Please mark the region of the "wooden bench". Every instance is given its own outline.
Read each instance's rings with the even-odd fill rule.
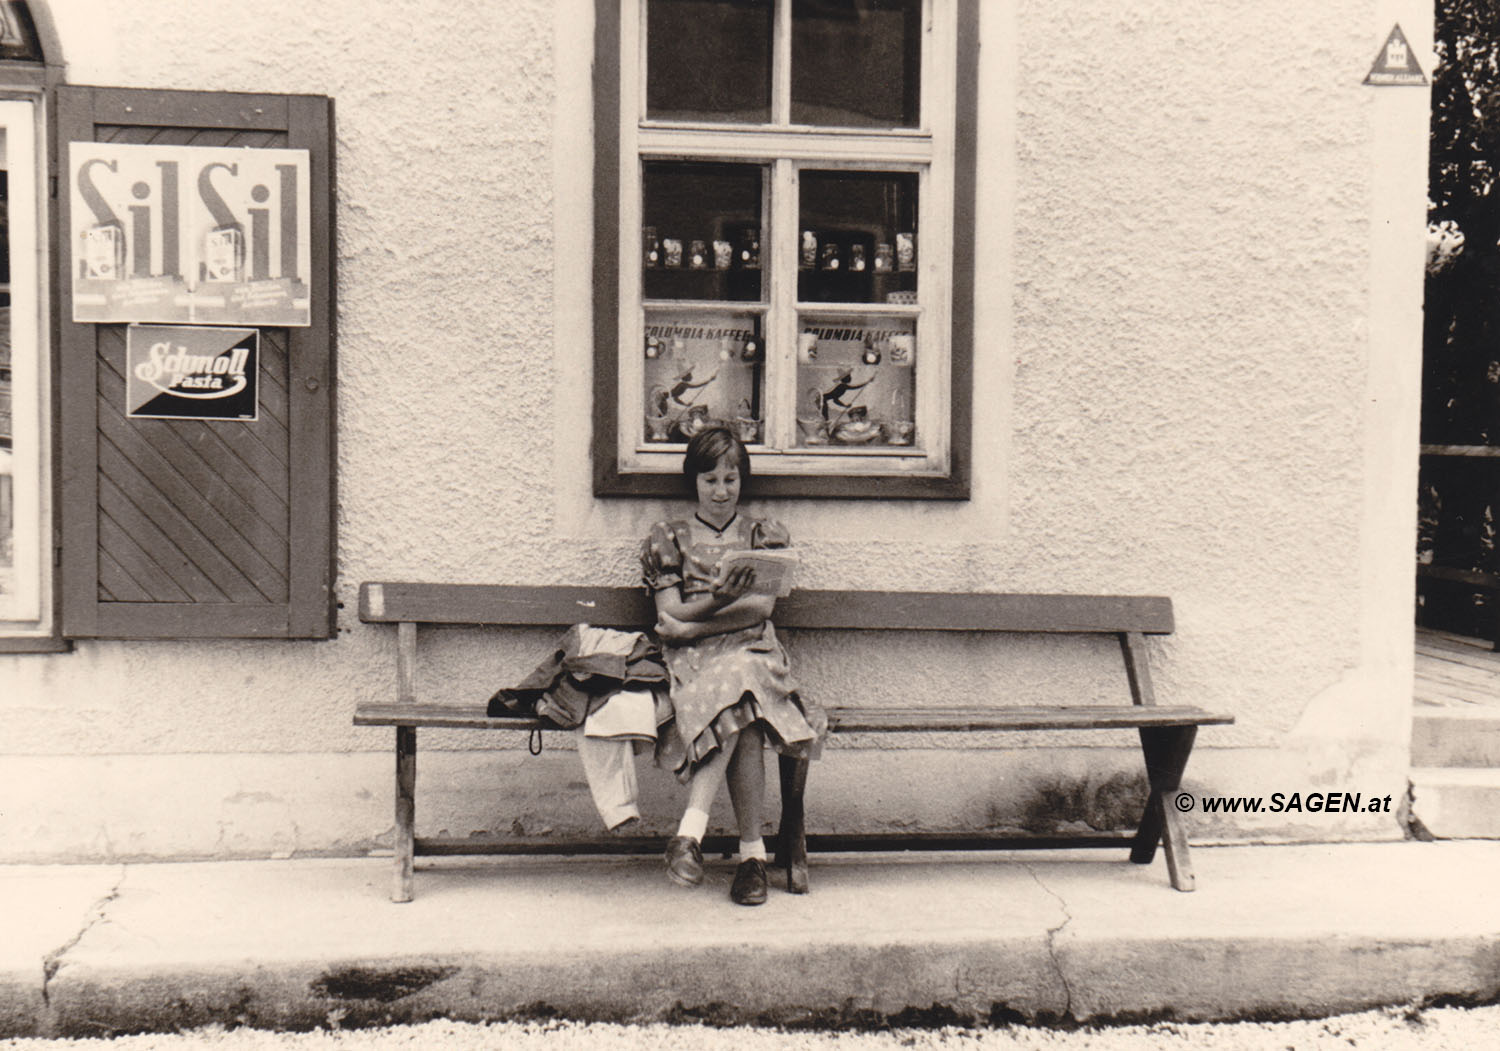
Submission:
[[[1172,886],[1183,892],[1195,887],[1181,816],[1171,806],[1199,726],[1232,723],[1233,717],[1193,707],[1156,705],[1143,637],[1173,632],[1171,600],[1159,597],[827,591],[801,590],[778,602],[775,621],[781,630],[1002,632],[1118,636],[1130,702],[1067,707],[926,706],[900,709],[844,706],[822,697],[833,733],[855,733],[1026,730],[1137,729],[1151,790],[1137,830],[1086,836],[1022,836],[998,834],[807,835],[804,823],[804,794],[809,763],[780,756],[782,814],[775,862],[786,870],[790,892],[807,892],[807,850],[976,849],[1077,846],[1129,847],[1131,861],[1147,865],[1162,845]],[[359,615],[362,622],[397,624],[397,702],[358,704],[355,725],[395,727],[396,768],[393,902],[412,900],[414,855],[644,853],[664,851],[664,837],[615,837],[586,840],[551,837],[415,838],[416,729],[424,727],[541,732],[553,725],[531,717],[488,717],[483,697],[459,706],[417,701],[417,626],[559,627],[576,623],[636,630],[655,622],[654,606],[642,587],[548,587],[372,582],[361,586]],[[706,839],[704,853],[731,852],[736,840],[726,836]]]

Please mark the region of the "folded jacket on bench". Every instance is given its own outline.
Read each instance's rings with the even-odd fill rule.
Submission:
[[[658,727],[673,718],[667,685],[667,672],[658,647],[646,634],[576,624],[559,639],[551,654],[517,686],[503,688],[491,697],[487,709],[489,715],[527,714],[544,718],[562,728],[577,729],[579,755],[596,809],[609,829],[639,815],[635,754],[656,743]]]
[[[488,700],[488,715],[536,715],[568,730],[579,726],[612,693],[621,689],[647,689],[665,698],[669,677],[658,645],[643,633],[593,627],[585,623],[571,626],[558,641],[551,652],[520,684],[500,689]]]

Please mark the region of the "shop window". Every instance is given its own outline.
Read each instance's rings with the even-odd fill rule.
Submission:
[[[601,496],[674,494],[685,441],[713,421],[733,427],[749,445],[761,495],[962,498],[968,496],[977,2],[973,0],[598,0],[596,30],[595,489]]]

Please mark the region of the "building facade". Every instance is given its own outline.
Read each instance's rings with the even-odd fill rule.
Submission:
[[[1192,815],[1198,838],[1399,839],[1407,790],[1428,99],[1425,86],[1362,82],[1398,22],[1419,65],[1430,66],[1431,10],[1388,0],[1194,9],[1163,3],[919,0],[896,10],[894,59],[877,28],[855,62],[802,77],[797,27],[880,5],[761,5],[764,99],[681,103],[749,35],[714,4],[515,0],[414,5],[78,1],[31,7],[44,62],[0,101],[6,133],[12,267],[10,589],[31,597],[4,612],[14,653],[0,654],[0,710],[6,721],[0,860],[33,861],[353,854],[390,845],[390,732],[351,726],[354,703],[394,694],[393,634],[356,618],[362,580],[628,585],[639,580],[639,538],[676,507],[660,472],[680,447],[650,429],[659,387],[717,376],[716,414],[751,420],[768,484],[754,508],[788,524],[809,587],[1169,595],[1178,632],[1151,642],[1159,699],[1234,713],[1236,724],[1202,731],[1186,783],[1199,796],[1342,791],[1395,799],[1391,812]],[[243,572],[255,603],[283,605],[279,628],[195,595],[155,596],[120,554],[181,508],[143,506],[107,467],[129,451],[136,399],[116,419],[93,359],[149,353],[150,332],[124,336],[127,312],[89,321],[77,156],[158,173],[169,154],[98,149],[128,98],[93,92],[87,134],[76,114],[87,86],[327,100],[321,143],[305,148],[295,120],[255,142],[194,140],[199,150],[307,148],[272,203],[308,202],[276,243],[311,245],[308,316],[262,330],[262,411],[287,414],[277,453],[287,481],[265,579]],[[812,831],[1128,827],[1144,794],[1137,743],[1128,734],[834,742],[812,771]],[[1045,638],[922,636],[792,638],[796,675],[820,699],[915,705],[978,692],[1007,704],[1124,699],[1114,650]],[[506,735],[423,735],[420,832],[545,835],[598,829],[575,757],[559,734],[537,758]],[[451,630],[436,639],[420,675],[422,699],[476,702],[529,671],[548,650],[549,633]],[[836,389],[850,342],[882,357],[869,413],[804,424]],[[143,175],[148,192],[118,204],[121,236],[167,237],[144,211],[168,193]],[[744,248],[745,227],[762,234],[754,293],[732,291],[749,270],[691,262]],[[663,774],[643,776],[649,826],[670,828],[679,789]],[[714,26],[647,63],[653,17]],[[857,258],[881,292],[807,292],[850,277]],[[215,489],[163,452],[162,473],[200,494]],[[653,237],[678,274],[634,269]],[[821,210],[820,227],[804,267],[799,217]],[[856,182],[874,203],[852,218],[841,195]],[[257,315],[228,314],[191,325],[257,327]],[[119,140],[141,151],[185,141],[164,135]],[[871,102],[894,62],[907,86]],[[144,279],[164,273],[160,246],[139,262]],[[800,335],[814,328],[825,359],[810,361]],[[718,178],[720,203],[689,199]],[[220,119],[174,112],[175,128]]]

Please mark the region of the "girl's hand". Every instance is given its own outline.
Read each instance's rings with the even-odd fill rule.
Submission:
[[[755,571],[753,567],[739,566],[726,573],[722,570],[711,584],[712,594],[725,605],[740,597],[753,585],[755,578]]]

